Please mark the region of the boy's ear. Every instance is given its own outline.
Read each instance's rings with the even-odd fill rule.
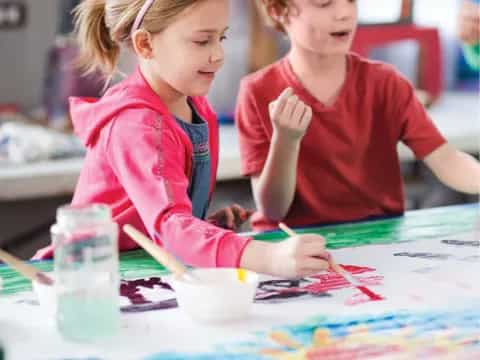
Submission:
[[[152,37],[149,32],[142,29],[138,29],[134,34],[132,40],[133,47],[136,54],[142,58],[147,59],[151,59],[153,56],[153,46]]]

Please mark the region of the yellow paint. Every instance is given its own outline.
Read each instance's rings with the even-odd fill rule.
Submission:
[[[331,344],[332,340],[330,336],[330,331],[327,329],[319,328],[315,330],[312,341],[314,347],[322,347]]]
[[[237,276],[238,280],[242,283],[245,283],[247,279],[247,271],[243,269],[239,268],[238,270],[237,268]]]
[[[269,337],[275,342],[280,345],[287,347],[291,349],[299,349],[303,346],[299,343],[290,338],[288,334],[282,332],[276,331],[277,332],[272,332]]]

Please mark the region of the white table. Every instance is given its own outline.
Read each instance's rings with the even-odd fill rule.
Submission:
[[[0,341],[5,345],[8,360],[81,358],[122,359],[225,359],[229,353],[228,359],[273,359],[259,356],[261,349],[276,349],[294,358],[300,358],[300,350],[295,351],[267,340],[272,330],[279,330],[288,335],[305,351],[311,346],[314,327],[320,327],[335,342],[324,342],[325,356],[315,357],[332,359],[338,353],[342,359],[351,358],[358,353],[363,360],[367,349],[373,354],[384,354],[382,358],[425,359],[425,350],[434,343],[437,350],[429,358],[466,359],[479,359],[480,346],[467,346],[465,340],[479,338],[478,330],[480,291],[478,279],[478,266],[471,260],[476,248],[468,245],[445,244],[442,240],[451,239],[473,243],[475,239],[475,222],[478,215],[478,207],[468,206],[415,211],[407,213],[404,218],[342,225],[323,229],[332,243],[341,244],[350,239],[351,246],[330,251],[339,264],[348,265],[358,281],[386,299],[379,301],[367,301],[359,291],[351,287],[337,274],[321,273],[298,284],[283,285],[282,290],[286,288],[298,294],[306,290],[311,294],[274,301],[258,301],[253,304],[251,316],[237,321],[213,325],[195,323],[180,309],[175,309],[122,313],[122,329],[120,334],[109,342],[85,345],[64,341],[56,330],[54,321],[41,306],[35,305],[36,295],[26,289],[21,292],[21,276],[10,271],[0,271],[9,295],[0,294]],[[122,279],[142,281],[165,275],[160,270],[146,264],[147,254],[126,262],[124,254],[119,261],[123,264]],[[136,290],[152,303],[174,298],[174,294],[157,286],[153,288],[137,285]],[[339,333],[326,323],[341,325],[345,333]],[[132,305],[131,301],[123,295],[119,300],[122,305]],[[439,317],[449,313],[455,315],[446,318]],[[369,239],[370,244],[366,246],[363,239]],[[443,254],[446,258],[433,258]],[[47,263],[35,265],[46,267]],[[302,333],[309,336],[296,337]]]
[[[0,169],[0,201],[46,197],[60,195],[71,194],[75,187],[83,161],[83,159],[68,159],[30,164],[8,168]],[[471,153],[478,153],[480,142],[480,104],[478,94],[466,93],[447,93],[429,111],[437,126],[451,144],[464,151]],[[217,180],[221,182],[241,178],[239,146],[235,128],[231,126],[220,126],[220,154]],[[412,161],[414,157],[408,148],[400,143],[399,148],[399,153],[401,161]]]

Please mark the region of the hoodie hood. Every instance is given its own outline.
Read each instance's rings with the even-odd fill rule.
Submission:
[[[156,111],[161,114],[169,115],[169,111],[158,96],[145,80],[138,66],[135,71],[127,78],[107,91],[101,99],[73,97],[69,98],[70,106],[70,113],[72,120],[75,134],[79,137],[86,147],[90,147],[94,145],[100,131],[118,114],[124,110],[135,108],[149,108]]]

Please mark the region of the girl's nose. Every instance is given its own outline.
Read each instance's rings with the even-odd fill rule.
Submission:
[[[220,43],[218,43],[214,48],[210,56],[209,62],[212,63],[214,63],[223,62],[224,58],[224,49],[222,44]]]

